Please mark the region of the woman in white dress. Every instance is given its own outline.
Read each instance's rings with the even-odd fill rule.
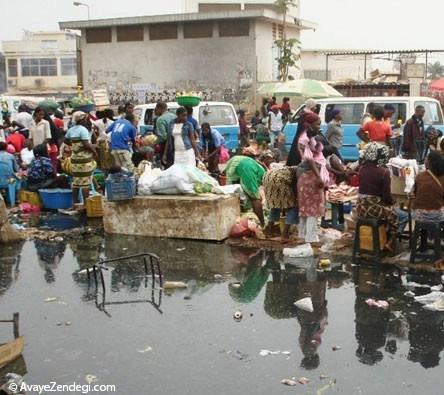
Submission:
[[[183,107],[179,107],[176,112],[176,119],[171,122],[169,126],[168,133],[163,160],[165,167],[167,168],[174,164],[178,164],[196,166],[196,159],[201,160],[199,151],[198,150],[193,127],[191,123],[187,121],[187,110]]]

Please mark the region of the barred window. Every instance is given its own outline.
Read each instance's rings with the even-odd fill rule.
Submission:
[[[75,58],[62,58],[61,61],[61,75],[66,75],[64,76],[72,75],[76,75],[77,73],[77,59]]]
[[[57,76],[57,58],[25,58],[21,60],[21,64],[22,76]]]

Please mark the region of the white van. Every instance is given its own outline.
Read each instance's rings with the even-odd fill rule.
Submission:
[[[226,102],[206,102],[202,101],[199,105],[193,108],[193,116],[197,121],[200,126],[203,123],[208,122],[211,126],[219,131],[225,139],[225,146],[229,149],[236,149],[239,144],[238,136],[239,134],[239,125],[237,115],[233,105]],[[135,112],[139,119],[139,129],[142,134],[152,133],[153,129],[154,108],[156,107],[156,103],[150,103],[152,104],[140,105],[135,106]],[[176,102],[167,102],[168,110],[175,114],[180,105]]]
[[[425,115],[424,120],[425,128],[432,126],[444,132],[444,123],[442,110],[440,104],[437,100],[427,97],[386,97],[346,97],[316,100],[321,107],[319,114],[322,122],[322,129],[325,133],[331,111],[335,109],[341,110],[344,135],[344,143],[341,154],[345,160],[358,160],[358,152],[356,145],[360,142],[356,134],[361,125],[361,121],[364,114],[369,112],[369,106],[373,105],[383,106],[388,103],[395,107],[395,113],[392,118],[393,126],[400,120],[403,128],[405,123],[414,113],[416,106],[421,105],[425,107]],[[285,126],[284,131],[287,149],[289,151],[297,130],[297,124],[295,120],[305,107],[301,106],[297,111],[290,122]]]

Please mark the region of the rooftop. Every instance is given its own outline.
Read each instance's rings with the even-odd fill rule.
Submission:
[[[269,20],[275,22],[282,22],[282,16],[272,10],[264,9],[262,10],[228,11],[201,13],[188,13],[146,16],[127,17],[76,21],[64,21],[59,23],[60,29],[82,29],[100,27],[106,27],[128,25],[152,24],[203,21],[211,20],[244,19],[258,19]],[[294,18],[288,18],[288,23],[301,29],[316,29],[317,25],[315,23],[300,19]]]

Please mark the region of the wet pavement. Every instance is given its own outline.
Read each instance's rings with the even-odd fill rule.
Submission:
[[[166,240],[119,236],[102,237],[100,232],[70,239],[53,242],[38,240],[1,248],[0,269],[0,318],[9,318],[15,310],[20,312],[20,329],[26,340],[24,356],[12,369],[24,373],[28,384],[45,384],[55,380],[58,384],[84,383],[87,375],[97,376],[97,384],[115,384],[118,394],[325,394],[363,394],[367,395],[406,394],[442,395],[442,357],[444,346],[444,313],[428,312],[405,296],[401,282],[402,274],[394,268],[383,269],[378,266],[353,266],[346,262],[334,261],[333,270],[326,272],[317,271],[310,260],[300,261],[297,266],[284,262],[279,254],[217,244],[177,240]],[[161,257],[164,280],[186,282],[189,288],[161,291],[158,286],[153,288],[151,273],[146,277],[143,263],[139,261],[110,263],[104,272],[105,294],[95,292],[94,285],[81,270],[89,267],[99,259],[110,259],[143,252],[153,252]],[[292,303],[309,295],[313,298],[314,313],[298,310]],[[389,301],[390,309],[382,310],[368,306],[364,301],[370,297]],[[293,387],[282,386],[281,379],[307,377],[311,382]],[[11,339],[12,329],[4,323],[0,328],[0,341]],[[260,356],[262,349],[291,352],[287,354]],[[418,282],[440,283],[439,277],[411,278]],[[233,319],[235,311],[241,311],[243,317],[239,323]],[[49,298],[58,298],[53,302],[44,301]]]

